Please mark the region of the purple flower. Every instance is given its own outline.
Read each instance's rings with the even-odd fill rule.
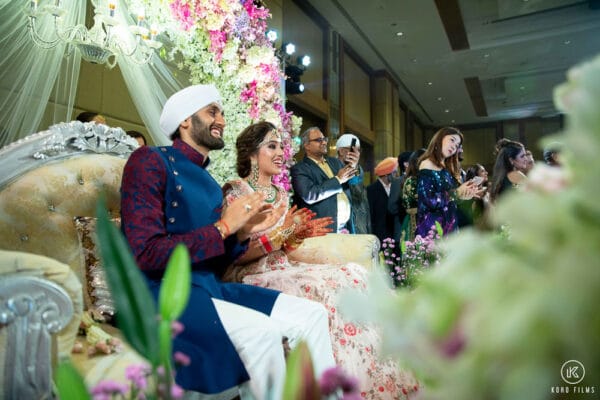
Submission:
[[[173,321],[171,325],[171,337],[173,338],[180,334],[185,328],[183,324],[181,322],[177,321]]]
[[[336,393],[339,388],[345,393],[351,393],[358,390],[358,380],[354,377],[349,375],[339,366],[335,366],[324,371],[319,381],[319,384],[322,394],[326,396]]]
[[[91,393],[95,400],[111,400],[114,395],[120,395],[125,396],[128,390],[128,386],[124,384],[114,381],[108,380],[99,382],[92,390]]]
[[[185,366],[183,367],[190,365],[191,362],[190,357],[183,353],[178,351],[176,351],[173,356],[174,358],[175,363],[178,365]]]
[[[141,390],[145,390],[147,387],[147,377],[150,372],[149,368],[143,364],[133,364],[126,367],[125,373],[125,377],[132,382],[132,385]]]
[[[183,397],[184,391],[181,387],[175,384],[174,383],[171,387],[171,394],[172,398],[176,399],[180,399]]]

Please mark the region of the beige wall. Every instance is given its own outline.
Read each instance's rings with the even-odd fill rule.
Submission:
[[[463,154],[464,160],[462,164],[465,170],[471,165],[478,163],[484,165],[490,174],[495,160],[493,152],[496,141],[496,127],[493,126],[483,128],[462,130],[464,137],[463,146],[464,152]]]
[[[344,128],[359,132],[366,136],[370,136],[371,126],[371,87],[370,76],[347,54],[343,54],[342,80],[343,90],[343,96],[342,100],[343,108]]]

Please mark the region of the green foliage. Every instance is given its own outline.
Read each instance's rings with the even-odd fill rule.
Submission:
[[[87,400],[91,398],[88,392],[82,377],[70,362],[64,362],[58,365],[55,377],[57,384],[57,389],[61,400]]]
[[[109,284],[115,305],[118,325],[126,339],[137,352],[145,356],[155,368],[160,362],[160,356],[158,334],[158,324],[155,316],[157,315],[155,303],[145,283],[145,278],[138,268],[127,243],[119,231],[110,221],[105,205],[104,200],[99,200],[97,207],[97,232],[102,259],[107,268],[105,268],[106,278]]]
[[[169,260],[160,290],[159,299],[159,306],[161,318],[167,321],[175,321],[183,312],[188,302],[191,288],[191,280],[190,257],[186,247],[180,243],[175,248]]]
[[[560,141],[564,146],[561,155],[564,165],[562,169],[552,169],[539,165],[535,167],[525,188],[507,195],[496,207],[492,219],[496,226],[505,226],[501,233],[485,233],[467,230],[447,237],[441,245],[445,255],[439,266],[423,275],[417,288],[411,292],[401,291],[392,296],[385,289],[385,280],[375,274],[371,279],[367,296],[349,295],[343,301],[342,311],[364,320],[376,321],[383,330],[383,352],[394,356],[403,364],[417,371],[425,386],[422,397],[433,399],[543,399],[552,397],[551,387],[568,386],[561,378],[561,367],[565,361],[576,359],[585,366],[585,379],[576,386],[598,386],[600,373],[600,314],[596,311],[600,300],[600,269],[597,262],[600,257],[600,188],[598,177],[600,163],[600,56],[591,62],[572,69],[568,74],[569,82],[555,90],[555,101],[567,114],[567,130],[543,141]]]
[[[304,342],[300,342],[289,354],[287,362],[286,377],[283,395],[283,399],[290,400],[320,400],[321,397],[319,385],[316,379],[308,345]]]

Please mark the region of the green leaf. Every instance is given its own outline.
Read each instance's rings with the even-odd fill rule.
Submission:
[[[442,236],[443,238],[444,231],[443,233],[443,229],[441,225],[438,221],[435,221],[435,225],[437,233],[441,239]]]
[[[287,360],[286,377],[283,394],[283,398],[287,400],[317,400],[321,399],[321,395],[319,386],[314,374],[314,370],[311,359],[310,352],[306,343],[302,341],[290,353]]]
[[[176,320],[183,312],[188,302],[190,293],[191,281],[191,268],[190,257],[187,249],[184,244],[179,243],[175,248],[170,257],[160,289],[159,300],[159,308],[162,319],[172,322]]]
[[[157,366],[160,359],[158,336],[157,311],[151,294],[145,283],[145,278],[137,266],[133,256],[127,243],[119,230],[110,222],[103,197],[97,203],[97,236],[107,279],[115,305],[118,325],[130,345],[139,353],[145,356],[153,366]]]
[[[61,400],[87,400],[91,398],[86,386],[82,377],[70,362],[63,362],[58,365],[55,376],[58,393]]]

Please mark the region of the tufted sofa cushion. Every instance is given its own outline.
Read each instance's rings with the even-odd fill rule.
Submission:
[[[81,261],[81,251],[73,220],[77,216],[93,216],[98,198],[104,194],[111,215],[119,216],[120,198],[119,192],[121,175],[125,160],[116,156],[104,154],[87,154],[51,164],[29,171],[0,191],[0,242],[3,249],[12,250],[44,255],[69,265],[81,282],[85,282]]]

